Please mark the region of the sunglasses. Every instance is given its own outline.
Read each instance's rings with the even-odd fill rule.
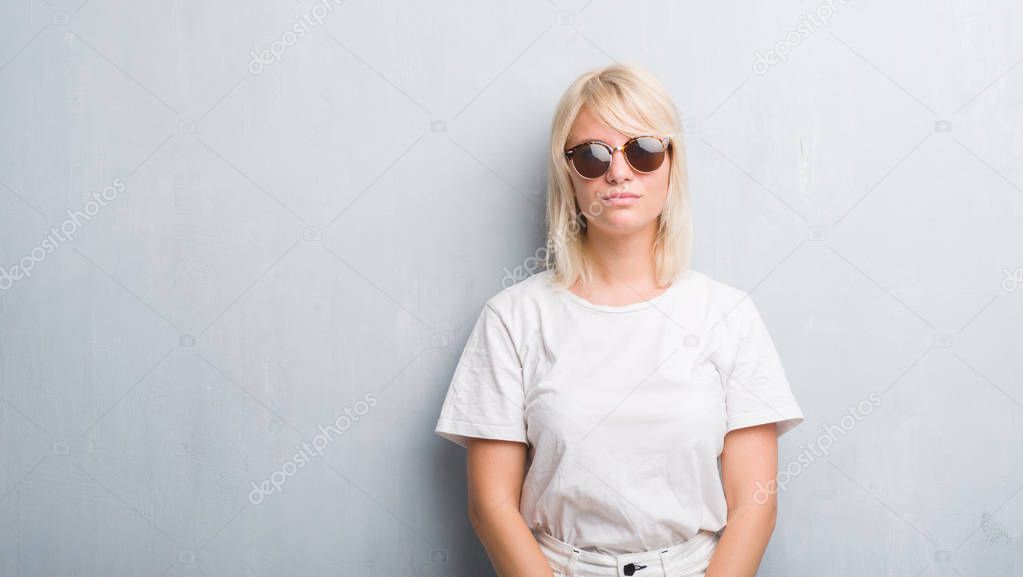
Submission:
[[[591,180],[603,176],[610,168],[613,155],[616,150],[622,150],[629,166],[635,171],[641,173],[649,173],[658,169],[662,164],[670,144],[670,137],[636,136],[617,148],[600,141],[588,141],[575,146],[564,152],[566,159],[570,161],[578,175],[585,179]]]

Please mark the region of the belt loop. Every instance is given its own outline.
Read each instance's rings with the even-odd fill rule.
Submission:
[[[572,555],[569,564],[568,577],[576,577],[576,568],[578,560],[580,556],[580,549],[573,546],[572,549]]]
[[[659,557],[661,562],[662,572],[665,577],[669,577],[668,571],[668,567],[665,558],[665,553],[669,550],[665,549],[659,552]]]

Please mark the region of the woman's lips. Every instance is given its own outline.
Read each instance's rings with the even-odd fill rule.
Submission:
[[[641,196],[631,193],[620,193],[618,194],[613,194],[602,197],[602,202],[607,205],[612,206],[629,206],[635,203]]]

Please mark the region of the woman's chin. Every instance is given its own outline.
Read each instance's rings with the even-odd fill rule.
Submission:
[[[635,210],[619,208],[604,212],[597,222],[589,221],[596,227],[609,234],[621,235],[635,233],[643,230],[647,227],[656,222],[656,217],[652,219],[646,218]]]

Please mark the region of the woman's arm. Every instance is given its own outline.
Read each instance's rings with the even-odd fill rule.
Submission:
[[[706,572],[706,577],[754,577],[775,526],[777,508],[776,483],[778,461],[776,423],[770,423],[733,430],[725,436],[721,459],[722,478],[728,511],[726,525]]]
[[[467,448],[468,504],[470,522],[485,548],[498,577],[553,577],[553,573],[539,545],[519,511],[522,486],[526,471],[527,446],[519,442],[470,438]]]

